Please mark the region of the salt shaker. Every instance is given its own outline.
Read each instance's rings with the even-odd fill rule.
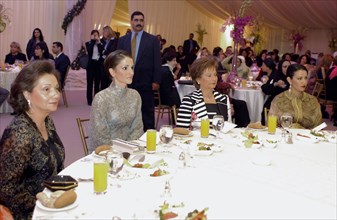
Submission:
[[[291,132],[287,132],[286,137],[286,143],[289,144],[293,144],[292,135],[292,133]]]
[[[185,168],[186,166],[186,160],[185,153],[183,152],[181,152],[179,156],[179,162],[180,168]]]

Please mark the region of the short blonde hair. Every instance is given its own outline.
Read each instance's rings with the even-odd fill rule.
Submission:
[[[12,46],[18,48],[18,50],[21,54],[22,52],[19,42],[18,44],[18,42],[14,42],[14,40],[10,45],[11,48]]]

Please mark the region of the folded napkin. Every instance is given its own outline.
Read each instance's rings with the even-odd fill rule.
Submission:
[[[113,145],[112,145],[114,150],[121,152],[127,152],[131,154],[137,151],[140,151],[140,146],[136,143],[134,143],[126,141],[120,139],[116,139],[114,140],[113,141]]]
[[[224,126],[222,130],[223,133],[226,133],[235,128],[237,125],[233,123],[226,121],[225,120]]]

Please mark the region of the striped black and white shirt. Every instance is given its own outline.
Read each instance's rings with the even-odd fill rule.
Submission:
[[[213,112],[208,112],[203,98],[202,91],[199,89],[184,97],[180,106],[177,118],[177,122],[176,126],[179,127],[189,128],[191,123],[192,115],[194,112],[198,119],[209,117],[212,123],[213,115],[217,113]],[[216,91],[213,91],[213,94],[220,113],[224,116],[225,121],[231,122],[231,109],[229,99],[229,97]]]

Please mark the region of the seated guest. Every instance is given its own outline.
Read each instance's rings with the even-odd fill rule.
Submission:
[[[307,85],[308,78],[308,74],[307,70],[304,66],[297,64],[293,64],[288,67],[287,72],[287,79],[290,85],[290,89],[276,96],[272,102],[269,114],[276,115],[279,119],[282,114],[291,114],[293,117],[293,123],[292,128],[300,128],[311,129],[318,125],[322,122],[322,115],[319,104],[316,97],[304,92]]]
[[[224,69],[222,65],[221,66],[221,62],[225,59],[225,56],[223,51],[221,47],[215,47],[213,50],[213,56],[216,57],[216,58],[218,62],[218,66],[217,70],[220,71],[224,71]]]
[[[161,67],[162,80],[160,86],[160,92],[161,104],[166,105],[179,107],[181,103],[179,94],[178,93],[177,89],[174,82],[177,78],[175,74],[174,75],[173,70],[177,65],[179,68],[179,69],[176,70],[178,74],[181,66],[177,64],[176,56],[177,56],[176,52],[175,52],[171,50],[171,51],[166,52],[163,56],[162,61],[163,59],[163,64]]]
[[[143,127],[141,109],[141,98],[139,94],[136,90],[128,88],[127,85],[132,83],[134,73],[133,69],[134,65],[131,55],[124,51],[120,50],[116,50],[108,55],[104,62],[105,72],[112,77],[112,82],[108,88],[96,94],[93,101],[90,117],[91,126],[90,130],[91,136],[91,142],[89,152],[93,151],[97,146],[104,145],[112,145],[112,140],[118,138],[125,140],[137,140],[143,133]]]
[[[53,42],[52,48],[52,52],[56,55],[55,60],[55,69],[59,71],[60,75],[61,88],[65,87],[64,86],[65,81],[65,77],[67,73],[68,68],[70,65],[70,60],[68,56],[63,53],[63,47],[62,43],[58,42]]]
[[[44,41],[44,37],[42,33],[41,29],[37,28],[36,27],[33,31],[31,39],[28,42],[26,48],[26,54],[28,58],[28,60],[32,60],[31,59],[34,55],[34,51],[37,43],[42,42]]]
[[[270,105],[274,97],[287,89],[287,84],[286,75],[282,73],[282,68],[281,68],[279,73],[276,71],[275,66],[276,66],[274,60],[270,58],[268,58],[263,61],[262,70],[265,78],[266,76],[267,78],[266,82],[260,87],[265,95],[268,95],[268,97],[264,104],[264,108],[270,108]],[[261,118],[261,122],[264,126],[265,122],[264,113],[262,110]],[[288,63],[288,67],[290,64],[288,60],[285,64],[285,67]]]
[[[250,70],[249,67],[246,66],[245,59],[243,56],[238,56],[237,59],[237,74],[240,78],[247,79],[248,79],[248,75]],[[223,67],[223,68],[227,70],[227,72],[231,72],[232,70],[232,61],[233,55],[229,55],[231,56],[226,57],[221,63]]]
[[[327,100],[337,101],[337,56],[335,56],[333,61],[333,65],[328,72],[327,76],[325,80],[326,84],[326,92]],[[335,104],[334,107],[333,112],[334,126],[337,126],[337,107]]]
[[[30,61],[41,60],[46,60],[51,63],[51,64],[55,66],[55,64],[54,60],[50,58],[50,54],[46,43],[42,41],[42,42],[37,43],[35,48],[34,55],[31,59]]]
[[[24,67],[15,80],[11,88],[9,102],[17,114],[4,131],[0,143],[0,203],[8,207],[11,211],[15,219],[31,219],[36,201],[36,194],[44,190],[43,181],[60,172],[64,167],[64,162],[65,154],[63,145],[57,133],[53,122],[49,114],[57,110],[59,100],[60,96],[58,78],[58,73],[48,61],[36,61]]]
[[[179,109],[177,120],[177,127],[191,128],[190,127],[192,119],[192,115],[200,119],[203,118],[208,118],[212,119],[214,115],[223,115],[226,121],[231,121],[231,107],[228,96],[220,93],[214,90],[217,84],[218,79],[217,72],[217,61],[212,55],[207,57],[203,57],[197,60],[192,64],[190,73],[193,82],[197,90],[188,95],[183,98],[182,103]]]
[[[27,59],[25,54],[23,54],[21,49],[19,43],[15,42],[12,42],[10,45],[10,53],[6,55],[5,59],[5,63],[7,63],[13,65],[17,59],[18,60],[21,61],[25,63],[27,62]]]
[[[0,107],[2,104],[7,98],[9,94],[9,91],[5,89],[0,86]]]

